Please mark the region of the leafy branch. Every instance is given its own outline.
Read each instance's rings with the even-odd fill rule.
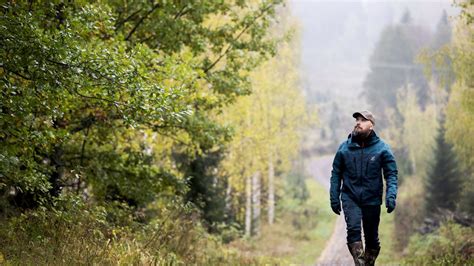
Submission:
[[[271,3],[273,4],[270,4],[266,7],[262,9],[260,13],[251,20],[239,33],[227,46],[227,47],[219,56],[216,60],[203,70],[206,74],[207,73],[225,56],[233,47],[232,43],[234,43],[238,40],[239,40],[242,35],[249,29],[253,26],[255,22],[256,22],[262,17],[272,8],[275,6],[275,3]]]

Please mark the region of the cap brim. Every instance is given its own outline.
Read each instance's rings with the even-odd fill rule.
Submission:
[[[366,117],[359,112],[355,112],[354,114],[353,112],[353,116],[352,114],[353,118],[358,118],[356,117],[361,116],[366,119],[368,119]]]

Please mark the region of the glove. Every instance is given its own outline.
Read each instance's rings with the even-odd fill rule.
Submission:
[[[387,199],[386,203],[387,213],[389,213],[393,212],[394,208],[395,210],[396,205],[396,201],[393,199]]]
[[[334,213],[338,215],[340,215],[341,209],[340,203],[336,203],[338,204],[331,204],[331,207]]]

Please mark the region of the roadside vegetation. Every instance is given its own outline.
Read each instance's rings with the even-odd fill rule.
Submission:
[[[284,199],[278,209],[279,217],[273,225],[265,227],[260,236],[250,239],[243,239],[230,243],[231,246],[237,248],[245,257],[252,258],[257,258],[261,256],[273,258],[278,258],[279,264],[285,264],[308,265],[314,264],[323,250],[333,231],[336,218],[335,215],[331,215],[332,212],[327,203],[329,195],[325,188],[313,179],[303,179],[300,177],[291,176],[293,180],[299,180],[305,184],[297,183],[292,186],[288,186],[287,194],[300,193],[298,197]],[[300,188],[307,188],[303,192]]]
[[[298,73],[298,31],[282,0],[246,1],[85,1],[63,2],[39,1],[7,1],[1,5],[0,100],[0,263],[57,265],[72,264],[199,264],[262,264],[275,261],[270,257],[247,257],[224,244],[236,239],[255,237],[281,217],[276,209],[288,196],[284,193],[285,179],[292,170],[299,151],[302,132],[312,114],[307,109],[302,95]]]
[[[382,246],[380,262],[389,264],[398,261],[403,264],[414,265],[470,265],[473,260],[473,212],[474,200],[472,188],[474,148],[472,139],[474,116],[472,87],[474,74],[473,64],[474,60],[473,17],[474,7],[471,1],[462,1],[457,4],[461,11],[459,16],[449,18],[445,12],[440,19],[435,32],[431,33],[423,27],[415,24],[409,12],[404,15],[398,24],[387,27],[383,33],[372,55],[371,62],[371,70],[365,81],[365,89],[368,100],[383,122],[378,125],[382,137],[388,140],[394,151],[399,169],[399,192],[394,220],[381,228],[384,236],[388,234],[384,230],[392,230],[393,240],[384,240],[394,252],[386,257]],[[377,62],[391,62],[381,67]]]
[[[328,195],[316,182],[304,176],[300,163],[306,129],[316,126],[317,116],[305,99],[299,74],[300,44],[298,27],[282,0],[149,1],[145,0],[107,1],[29,1],[7,1],[0,6],[0,185],[0,264],[12,265],[117,264],[211,265],[310,264],[314,263],[330,236],[335,219],[329,208]],[[431,265],[473,265],[474,165],[474,7],[473,1],[458,1],[460,15],[450,19],[444,14],[434,32],[416,24],[408,11],[400,20],[383,31],[370,60],[370,70],[364,82],[364,94],[378,118],[377,132],[393,147],[400,171],[399,194],[395,215],[382,214],[380,263],[397,263]],[[336,142],[329,139],[303,152],[326,151]],[[327,138],[338,137],[330,129]]]

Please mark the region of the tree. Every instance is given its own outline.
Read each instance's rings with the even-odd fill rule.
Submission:
[[[449,22],[447,13],[444,9],[441,17],[437,25],[435,33],[433,37],[433,39],[431,47],[435,50],[437,50],[450,43],[451,39],[452,31],[451,26]]]
[[[411,84],[416,90],[420,106],[424,107],[427,103],[428,98],[428,85],[423,75],[421,67],[415,63],[415,58],[421,47],[427,44],[430,38],[428,31],[421,27],[412,24],[410,15],[407,11],[404,15],[401,23],[391,26],[387,26],[383,31],[370,58],[370,71],[367,75],[364,82],[364,90],[363,94],[366,98],[372,110],[379,118],[378,128],[382,129],[388,126],[388,117],[386,113],[386,109],[391,108],[396,111],[396,95],[398,89]],[[399,112],[397,114],[397,120],[401,120]]]
[[[445,140],[445,123],[440,123],[441,125],[436,141],[436,147],[434,151],[435,155],[432,166],[427,177],[425,185],[426,185],[426,210],[430,215],[437,213],[438,209],[447,209],[453,211],[457,210],[456,209],[462,187],[462,180],[463,176],[455,154],[453,149],[453,145],[449,143]]]
[[[425,71],[427,77],[429,77],[435,82],[433,85],[445,90],[444,94],[448,94],[455,80],[455,76],[453,72],[451,57],[448,55],[450,43],[452,38],[452,29],[446,11],[444,11],[439,21],[430,46],[429,53],[427,49],[420,54],[419,58],[426,62],[424,64],[430,67],[429,71]],[[439,105],[445,106],[448,98],[443,95],[435,95],[435,101],[437,101]]]
[[[194,203],[202,212],[202,217],[206,222],[207,227],[212,233],[217,230],[216,225],[226,221],[225,208],[225,186],[224,179],[216,175],[216,171],[223,156],[222,148],[210,151],[191,157],[187,153],[175,154],[174,157],[185,177],[190,188],[186,193],[185,200]]]
[[[435,83],[434,85],[445,89],[435,91],[438,93],[436,102],[440,107],[441,111],[445,111],[446,115],[446,120],[450,122],[446,130],[446,138],[453,146],[463,172],[463,189],[460,201],[460,210],[465,211],[472,215],[474,211],[472,207],[474,203],[474,193],[470,185],[474,179],[474,163],[473,156],[474,144],[472,140],[474,117],[472,85],[472,77],[474,73],[474,68],[472,67],[474,43],[472,39],[472,30],[473,4],[468,1],[462,1],[456,4],[460,7],[460,15],[453,19],[453,29],[449,24],[445,12],[438,24],[437,30],[432,46],[438,49],[430,53],[426,53],[422,55],[427,71],[428,76],[432,76]],[[451,43],[446,43],[447,40],[451,40]]]
[[[474,33],[473,24],[474,10],[474,6],[472,2],[466,1],[459,3],[461,10],[460,16],[456,19],[453,34],[453,40],[449,50],[445,51],[441,51],[443,56],[448,55],[452,63],[452,69],[456,78],[455,82],[451,85],[451,92],[446,110],[447,121],[450,121],[450,127],[447,129],[446,136],[449,141],[453,143],[455,151],[466,174],[463,181],[464,185],[462,196],[460,209],[467,212],[472,216],[474,213],[474,193],[471,185],[474,180],[474,141],[472,137],[474,133],[474,91],[473,87],[474,81],[474,67],[472,63],[474,60],[474,41],[472,37]]]
[[[274,16],[275,9],[281,1],[271,0],[258,3],[241,1],[122,1],[53,3],[46,1],[32,2],[10,1],[2,5],[0,67],[2,89],[0,120],[1,130],[0,189],[1,195],[14,194],[14,203],[27,207],[34,207],[46,202],[67,190],[85,193],[98,199],[121,199],[141,206],[167,191],[171,193],[184,192],[186,185],[171,159],[145,155],[140,143],[142,134],[136,129],[155,132],[168,145],[171,139],[175,146],[193,156],[202,149],[207,150],[228,140],[230,130],[210,119],[210,113],[220,109],[240,96],[249,93],[248,73],[260,63],[274,53],[274,40],[267,37],[267,31]],[[154,154],[169,154],[169,147],[155,145]]]
[[[295,47],[298,39],[294,38],[279,44],[276,57],[263,64],[251,74],[253,93],[247,97],[242,97],[219,115],[221,121],[234,125],[234,135],[220,169],[223,176],[228,176],[228,183],[231,187],[232,194],[231,198],[234,215],[245,230],[247,236],[260,230],[262,210],[267,210],[267,221],[271,224],[275,218],[275,209],[278,187],[283,185],[282,178],[292,169],[292,161],[299,151],[301,136],[301,129],[313,121],[308,121],[304,99],[300,90],[297,72],[297,56]]]

